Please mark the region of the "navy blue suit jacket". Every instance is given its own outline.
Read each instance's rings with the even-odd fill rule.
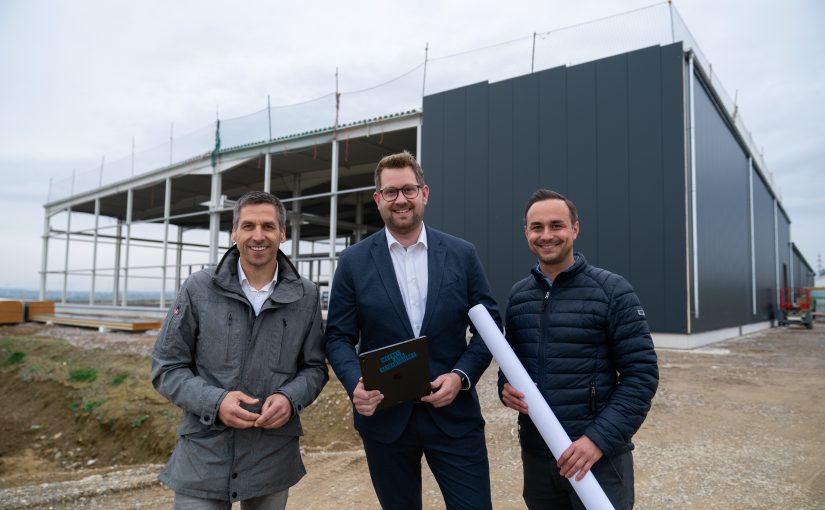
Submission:
[[[491,354],[473,328],[470,342],[466,342],[466,329],[470,324],[467,312],[473,305],[484,304],[498,324],[500,320],[497,308],[475,248],[471,243],[425,226],[427,230],[428,252],[428,287],[425,313],[420,334],[428,337],[429,364],[431,380],[454,369],[462,370],[472,382],[470,391],[461,391],[450,406],[435,408],[428,404],[403,403],[378,412],[367,418],[353,409],[355,427],[364,437],[389,444],[399,437],[409,421],[414,405],[423,405],[443,432],[451,437],[459,437],[484,423],[481,413],[475,385],[491,361]],[[361,373],[356,347],[360,339],[359,351],[364,352],[414,337],[397,281],[387,243],[386,230],[382,229],[364,240],[346,249],[340,257],[331,292],[326,329],[326,353],[332,367],[351,398]]]

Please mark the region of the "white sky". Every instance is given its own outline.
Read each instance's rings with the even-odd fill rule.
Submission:
[[[431,1],[384,2],[359,0],[302,2],[220,1],[0,0],[0,219],[0,233],[6,242],[0,254],[0,287],[39,288],[44,208],[49,180],[64,181],[73,172],[97,168],[103,155],[109,160],[129,156],[133,136],[140,150],[167,141],[171,122],[177,135],[193,131],[214,122],[216,105],[224,119],[263,109],[270,94],[274,106],[307,100],[333,91],[335,67],[340,69],[342,91],[357,90],[386,81],[423,61],[423,46],[429,42],[431,56],[443,56],[651,5],[652,0]],[[816,270],[818,253],[825,253],[825,119],[825,29],[825,3],[817,0],[676,0],[675,5],[731,97],[737,92],[740,111],[766,159],[792,221],[792,238]],[[58,289],[61,282],[49,279],[49,288]]]

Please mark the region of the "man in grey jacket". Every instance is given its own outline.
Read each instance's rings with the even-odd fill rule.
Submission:
[[[279,248],[285,237],[285,211],[281,201],[269,193],[255,191],[243,195],[235,206],[232,231],[233,246],[216,267],[200,271],[187,278],[168,314],[152,352],[152,379],[155,389],[184,411],[177,430],[178,442],[159,480],[175,491],[174,509],[230,509],[233,501],[240,501],[243,509],[285,508],[288,490],[306,473],[299,451],[299,436],[303,435],[299,413],[317,397],[328,378],[325,360],[319,296],[315,285],[301,276]]]

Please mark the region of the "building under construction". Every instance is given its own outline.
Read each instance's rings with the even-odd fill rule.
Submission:
[[[569,196],[579,208],[583,228],[576,245],[592,263],[626,276],[639,293],[658,346],[693,347],[772,325],[781,289],[813,285],[813,270],[792,242],[789,217],[739,113],[670,3],[576,27],[554,31],[459,55],[430,59],[388,84],[362,92],[333,94],[292,108],[270,108],[240,119],[223,120],[201,131],[150,151],[86,174],[98,182],[54,187],[45,211],[41,292],[60,281],[65,310],[103,308],[108,312],[161,313],[188,274],[216,262],[229,244],[233,202],[248,190],[264,189],[284,200],[289,215],[286,250],[302,274],[317,282],[326,296],[341,250],[383,227],[372,200],[374,164],[386,154],[407,150],[418,155],[433,193],[425,222],[476,244],[500,307],[504,307],[511,284],[527,274],[533,263],[522,233],[523,203],[536,187],[553,188]],[[650,33],[608,44],[597,53],[571,53],[582,36],[602,40],[606,23],[621,27],[650,27]],[[88,303],[68,304],[67,289],[89,288]],[[524,55],[523,65],[514,65],[514,55]]]

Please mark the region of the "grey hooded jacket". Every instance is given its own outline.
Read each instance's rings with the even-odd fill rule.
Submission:
[[[237,275],[239,252],[234,246],[225,255],[216,268],[197,272],[186,280],[167,316],[152,352],[152,381],[156,390],[184,411],[177,430],[178,442],[159,479],[176,492],[200,498],[237,501],[278,492],[296,484],[305,473],[298,445],[299,436],[303,435],[299,415],[319,394],[328,379],[318,291],[313,283],[301,276],[283,253],[277,252],[278,278],[275,289],[257,316],[242,290]],[[219,404],[230,390],[238,390],[259,399],[257,407],[248,409],[257,413],[268,396],[278,392],[288,397],[294,412],[290,420],[280,428],[270,430],[255,428],[241,430],[226,427],[218,418]]]

